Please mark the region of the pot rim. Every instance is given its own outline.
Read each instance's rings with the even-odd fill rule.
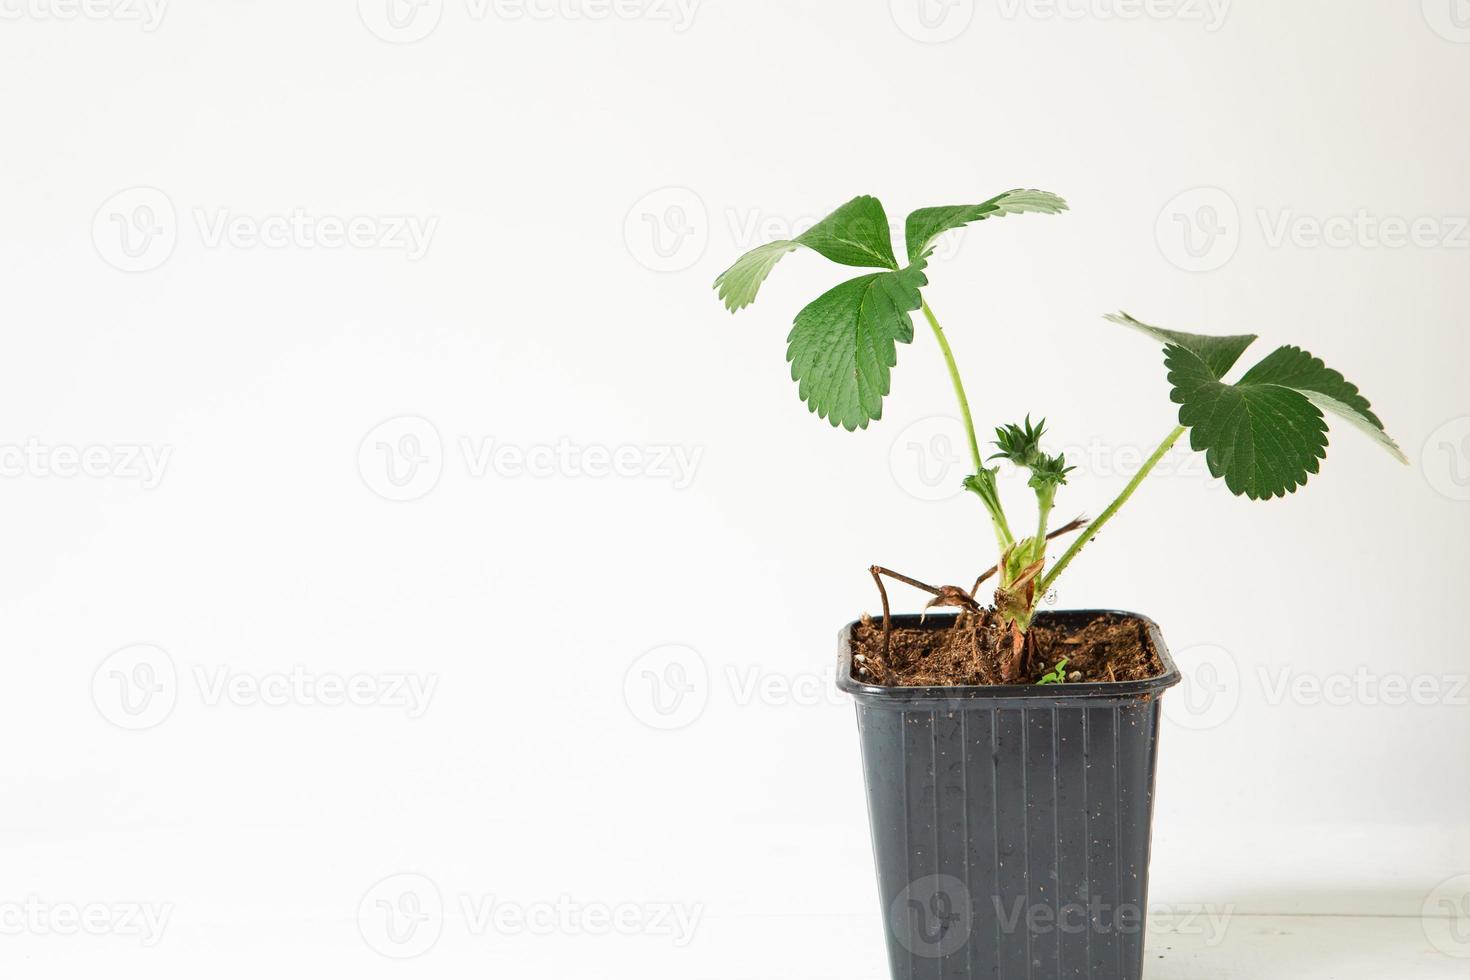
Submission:
[[[1181,681],[1182,676],[1171,656],[1157,623],[1149,617],[1128,611],[1108,609],[1042,611],[1037,618],[1072,617],[1108,615],[1136,619],[1142,623],[1164,669],[1163,673],[1151,678],[1135,681],[1070,683],[1055,685],[970,685],[899,687],[870,684],[855,680],[852,675],[852,634],[860,621],[850,622],[840,630],[836,686],[864,705],[878,707],[956,707],[966,702],[982,702],[972,707],[1014,705],[1028,707],[1078,707],[1080,702],[1101,706],[1150,700]],[[894,626],[908,627],[954,619],[955,615],[921,616],[915,613],[891,616]]]

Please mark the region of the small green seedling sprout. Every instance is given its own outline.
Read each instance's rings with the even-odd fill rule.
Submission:
[[[1293,493],[1318,472],[1328,444],[1328,415],[1350,423],[1403,463],[1409,462],[1356,386],[1299,346],[1279,346],[1231,382],[1226,376],[1257,338],[1254,334],[1208,336],[1152,326],[1122,312],[1105,319],[1141,332],[1160,344],[1178,422],[1115,499],[1095,518],[1048,529],[1057,495],[1073,468],[1043,449],[1046,421],[1004,425],[996,429],[996,454],[984,459],[965,390],[949,341],[924,297],[928,264],[940,236],[981,220],[1023,213],[1058,214],[1069,209],[1064,199],[1046,191],[1017,189],[978,204],[928,208],[911,213],[905,223],[906,262],[897,259],[884,206],[874,197],[856,197],[799,237],[765,244],[745,254],[714,282],[720,298],[732,313],[750,305],[775,265],[787,254],[805,247],[841,265],[880,270],[840,283],[798,312],[787,338],[787,356],[800,398],[831,425],[853,431],[880,419],[899,345],[914,341],[913,311],[923,312],[948,370],[966,433],[973,469],[962,484],[979,498],[993,528],[1000,557],[969,591],[957,586],[934,587],[876,566],[871,569],[884,601],[885,649],[891,622],[881,576],[885,574],[934,595],[931,603],[978,611],[977,590],[991,576],[998,577],[993,604],[1013,642],[1000,671],[1004,683],[1020,679],[1026,661],[1027,635],[1039,603],[1088,542],[1094,539],[1187,431],[1191,449],[1204,453],[1208,470],[1236,495],[1262,501]],[[1017,538],[999,496],[996,461],[1025,470],[1038,507],[1034,534]],[[1081,529],[1060,556],[1048,563],[1048,542]],[[1064,681],[1059,668],[1043,683]]]
[[[1068,658],[1062,658],[1051,672],[1043,676],[1036,685],[1061,684],[1066,683],[1067,679],[1065,668],[1068,662]]]

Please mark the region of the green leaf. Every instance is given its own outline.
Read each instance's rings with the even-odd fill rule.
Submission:
[[[719,296],[731,313],[736,312],[754,302],[760,287],[776,264],[787,254],[800,246],[795,241],[780,240],[763,245],[745,254],[729,269],[716,279],[715,284]]]
[[[1068,206],[1062,198],[1049,192],[1015,188],[978,205],[962,205],[927,208],[915,211],[907,217],[905,235],[910,263],[921,257],[926,258],[932,254],[934,242],[943,233],[989,217],[1001,217],[1009,214],[1032,213],[1054,214],[1067,210]]]
[[[1172,400],[1180,405],[1179,422],[1189,428],[1191,447],[1204,451],[1211,474],[1224,478],[1231,492],[1258,500],[1292,493],[1318,471],[1328,443],[1325,411],[1347,420],[1368,434],[1401,462],[1409,462],[1355,386],[1308,352],[1294,346],[1281,346],[1245,372],[1237,384],[1225,384],[1221,379],[1256,338],[1252,335],[1215,337],[1183,333],[1142,323],[1124,312],[1106,318],[1134,328],[1164,342]]]
[[[851,266],[899,269],[892,247],[891,232],[886,213],[878,199],[868,196],[860,196],[845,204],[796,239],[771,242],[749,251],[716,279],[714,285],[729,311],[735,312],[753,303],[762,284],[782,257],[800,247],[808,247],[837,263]]]
[[[903,270],[870,274],[842,283],[801,310],[789,335],[787,357],[801,397],[815,414],[851,431],[881,417],[882,398],[890,391],[890,370],[896,363],[896,343],[911,343],[914,333],[911,312],[921,307],[920,289],[927,284],[922,261]]]
[[[1361,395],[1357,387],[1346,380],[1342,374],[1325,366],[1322,361],[1299,347],[1281,346],[1248,371],[1241,379],[1241,383],[1277,384],[1297,390],[1320,408],[1347,420],[1369,435],[1398,460],[1405,463],[1410,462],[1395,441],[1387,434],[1381,421],[1372,411],[1369,401]]]
[[[1125,312],[1105,315],[1105,319],[1140,331],[1165,344],[1179,346],[1197,355],[1211,371],[1216,379],[1222,378],[1237,361],[1246,349],[1257,339],[1256,335],[1213,336],[1193,334],[1166,329],[1141,322]]]
[[[1180,405],[1179,421],[1190,429],[1191,447],[1204,452],[1211,475],[1223,478],[1231,492],[1255,499],[1268,499],[1295,491],[1317,472],[1327,447],[1327,427],[1322,413],[1302,392],[1276,384],[1255,382],[1232,385],[1221,382],[1214,368],[1196,353],[1178,344],[1167,347],[1165,360],[1172,389],[1171,399]]]
[[[847,203],[794,240],[839,264],[860,267],[877,267],[898,270],[898,264],[893,251],[890,224],[882,204],[873,196],[860,196]]]

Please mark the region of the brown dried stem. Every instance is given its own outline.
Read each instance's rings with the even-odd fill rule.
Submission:
[[[890,650],[891,619],[888,596],[880,574],[884,570],[877,566],[870,566],[870,570],[881,596],[883,612],[883,654],[886,662],[889,656]]]
[[[926,610],[934,606],[955,606],[979,613],[981,609],[972,596],[957,586],[933,586],[908,576],[883,567],[870,565],[870,572],[879,590],[884,610],[884,657],[889,656],[891,640],[891,618],[888,596],[881,577],[886,576],[936,597],[925,606]]]

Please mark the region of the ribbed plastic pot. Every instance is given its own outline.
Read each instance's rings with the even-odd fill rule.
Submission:
[[[851,623],[839,636],[838,687],[855,698],[880,895],[893,980],[1055,980],[1138,980],[1142,977],[1151,830],[1161,694],[1181,679],[1156,624],[1142,616],[1143,622],[1165,670],[1159,677],[1140,682],[1022,686],[897,688],[868,685],[851,679]],[[1082,626],[1102,611],[1043,613],[1039,621]],[[949,617],[894,616],[895,626],[944,628]]]

